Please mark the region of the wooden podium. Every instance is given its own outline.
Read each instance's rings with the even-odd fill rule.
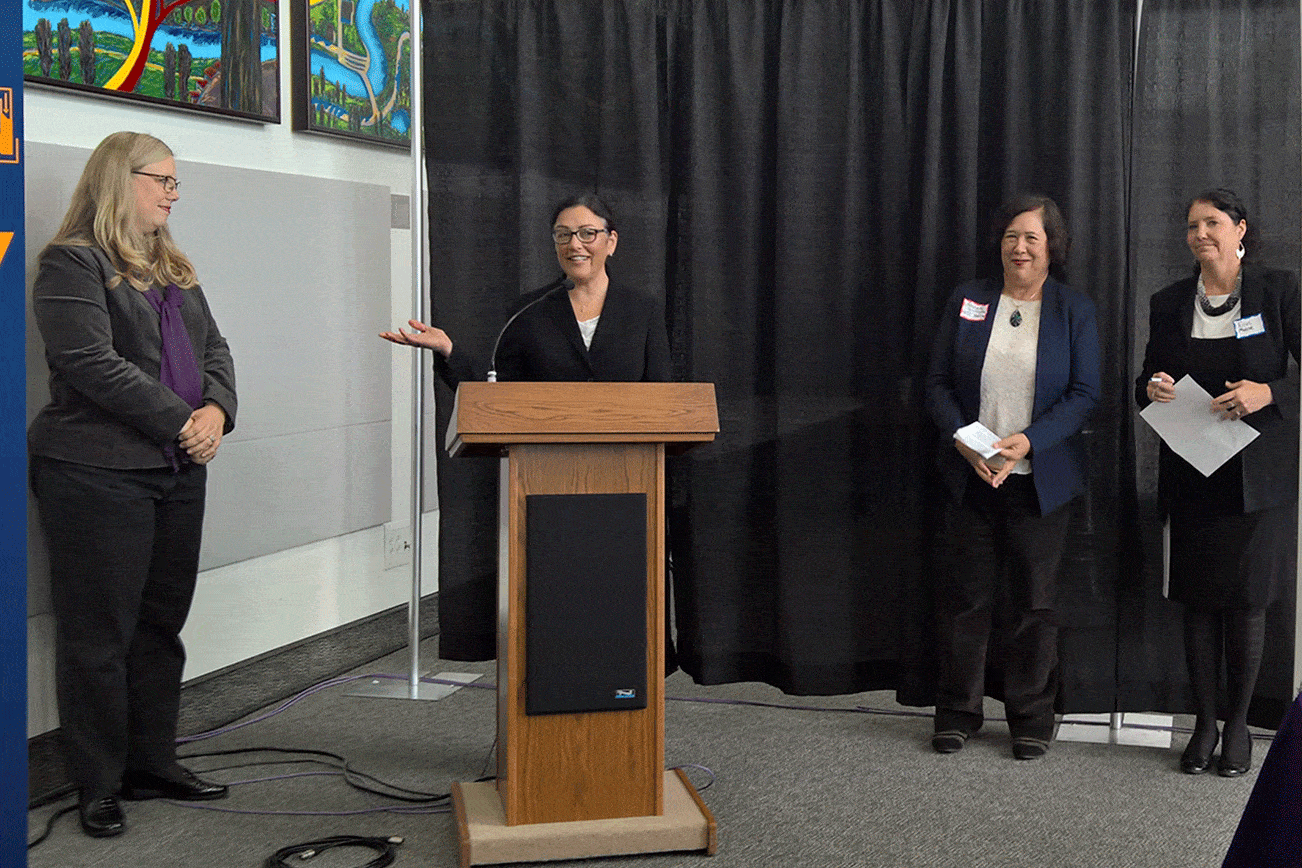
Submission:
[[[684,774],[664,770],[665,455],[713,439],[719,427],[712,383],[487,383],[461,384],[446,435],[451,456],[501,456],[497,665],[497,783],[454,783],[452,788],[463,866],[686,850],[716,851],[715,821]],[[646,651],[645,708],[527,715],[526,710],[527,500],[531,495],[645,495],[646,537]]]

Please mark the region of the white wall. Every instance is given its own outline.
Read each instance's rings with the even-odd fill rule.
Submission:
[[[205,571],[183,636],[189,657],[184,677],[191,679],[405,602],[410,598],[410,567],[384,569],[384,527],[373,528]],[[124,129],[148,132],[169,143],[181,165],[187,162],[265,170],[293,175],[383,185],[399,196],[411,193],[411,163],[407,153],[290,130],[290,54],[287,41],[288,16],[281,15],[281,124],[263,125],[152,107],[110,98],[96,98],[28,85],[24,92],[26,141],[92,148],[107,134]],[[38,539],[29,572],[28,665],[28,737],[57,727],[53,682],[53,630],[43,556]],[[407,524],[410,506],[411,353],[394,347],[392,361],[392,524]],[[390,229],[392,323],[405,322],[414,309],[411,282],[411,231]],[[435,520],[432,514],[425,519],[423,594],[436,591]],[[266,327],[284,333],[297,325],[269,311]],[[236,352],[237,374],[245,378],[254,374],[242,368]],[[340,468],[322,467],[320,473],[343,472]]]

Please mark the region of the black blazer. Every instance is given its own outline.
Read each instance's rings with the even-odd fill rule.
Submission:
[[[590,348],[586,348],[565,289],[551,285],[525,295],[516,309],[518,315],[504,328],[496,354],[496,369],[499,381],[611,381],[615,382],[668,381],[672,374],[663,308],[652,295],[611,282]],[[484,375],[455,344],[450,359],[434,353],[435,370],[453,391],[464,380],[484,380]]]
[[[1261,433],[1241,454],[1244,510],[1249,512],[1293,502],[1297,498],[1298,464],[1299,381],[1296,366],[1289,367],[1289,354],[1297,361],[1300,353],[1299,283],[1295,273],[1248,263],[1243,266],[1239,320],[1261,314],[1264,332],[1237,340],[1238,378],[1270,384],[1274,403],[1242,419]],[[1187,354],[1190,348],[1197,280],[1195,275],[1165,287],[1151,297],[1149,335],[1142,368],[1135,382],[1135,398],[1141,408],[1148,406],[1147,383],[1153,374],[1163,370],[1178,381],[1188,372]],[[1164,504],[1169,504],[1168,476],[1173,462],[1181,459],[1162,443],[1159,459],[1159,496]]]
[[[106,285],[116,272],[107,255],[95,246],[50,246],[42,254],[32,296],[35,319],[44,340],[51,398],[29,426],[28,443],[31,454],[110,469],[140,469],[169,466],[161,446],[174,440],[193,410],[159,379],[162,343],[159,317],[144,295],[124,281],[111,290]],[[183,290],[180,312],[202,375],[203,398],[219,405],[226,414],[225,432],[233,429],[237,407],[233,361],[227,343],[218,329],[200,288]]]

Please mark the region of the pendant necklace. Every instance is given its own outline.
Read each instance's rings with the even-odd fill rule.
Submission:
[[[1015,328],[1019,327],[1023,321],[1023,317],[1019,306],[1016,299],[1009,295],[1009,298],[1015,309],[1009,318],[1009,324]],[[1024,301],[1030,303],[1039,299],[1025,299]]]

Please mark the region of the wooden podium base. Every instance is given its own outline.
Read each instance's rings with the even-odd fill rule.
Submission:
[[[500,798],[493,782],[451,784],[463,868],[475,865],[579,859],[615,855],[703,850],[713,856],[717,847],[715,820],[681,769],[664,772],[664,815],[507,826]]]

